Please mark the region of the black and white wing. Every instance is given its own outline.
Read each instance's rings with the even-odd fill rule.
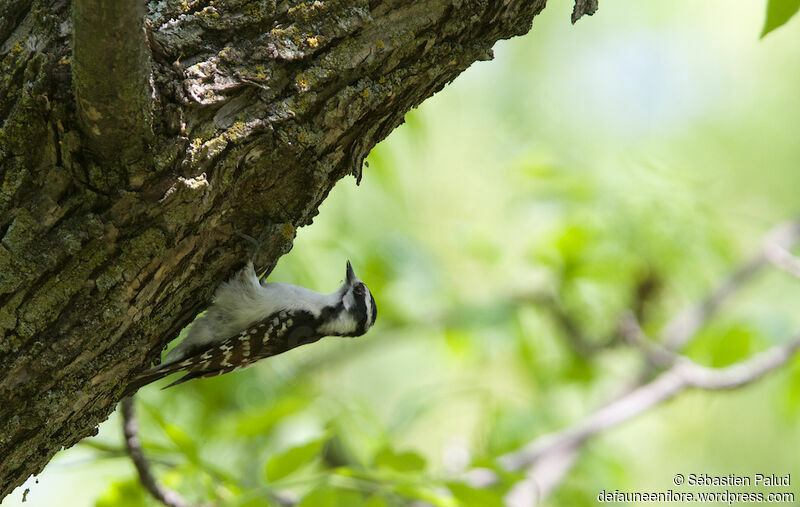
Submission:
[[[195,378],[216,376],[247,367],[261,359],[276,355],[301,345],[319,340],[323,336],[317,333],[318,322],[311,313],[304,311],[294,311],[284,310],[275,313],[253,324],[238,334],[224,340],[190,352],[187,356],[171,362],[161,364],[138,375],[126,390],[126,395],[131,395],[143,386],[177,372],[188,372],[183,377],[165,387],[171,387]]]

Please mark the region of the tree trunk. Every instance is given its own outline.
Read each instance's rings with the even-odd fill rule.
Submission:
[[[140,0],[0,0],[0,183],[0,499],[44,466],[55,452],[92,434],[113,410],[128,380],[157,357],[164,346],[205,307],[214,288],[245,261],[253,248],[234,233],[238,230],[259,239],[255,261],[268,270],[290,249],[297,228],[311,223],[321,202],[339,179],[351,173],[360,179],[363,160],[373,146],[403,121],[404,113],[440,89],[475,61],[489,59],[496,40],[526,33],[545,0],[479,0],[169,1],[150,2],[142,25]]]

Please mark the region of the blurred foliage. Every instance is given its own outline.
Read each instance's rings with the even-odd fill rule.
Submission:
[[[643,358],[615,335],[620,315],[631,309],[653,337],[678,310],[697,300],[757,246],[764,231],[797,211],[800,98],[800,32],[796,23],[759,42],[754,24],[764,5],[682,2],[603,4],[597,15],[570,28],[568,4],[547,7],[528,36],[497,44],[495,62],[476,64],[445,90],[408,115],[405,124],[372,151],[361,188],[346,179],[330,194],[313,226],[300,230],[293,251],[281,260],[271,279],[330,291],[338,285],[347,258],[374,294],[380,311],[376,328],[355,340],[329,338],[232,374],[192,382],[164,391],[148,386],[137,396],[142,438],[160,480],[193,502],[235,506],[271,506],[288,497],[305,506],[404,506],[419,501],[436,506],[497,506],[521,475],[503,472],[496,457],[581,418],[641,372]],[[692,392],[590,442],[549,506],[593,506],[599,490],[667,490],[675,473],[796,473],[800,440],[800,360],[763,382],[732,393]],[[800,323],[797,280],[770,272],[746,287],[693,341],[686,352],[699,363],[722,367],[788,338]],[[155,505],[137,485],[132,467],[120,457],[121,439],[116,417],[88,444],[95,459],[124,463],[95,505]],[[497,470],[500,482],[479,490],[462,481],[462,472],[475,467]],[[764,33],[786,22],[796,1],[770,0]]]

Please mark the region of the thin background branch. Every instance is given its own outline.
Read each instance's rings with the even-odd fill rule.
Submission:
[[[516,484],[506,497],[507,504],[513,507],[535,505],[550,494],[563,480],[576,461],[581,447],[590,437],[639,415],[690,388],[710,390],[730,389],[751,383],[786,364],[800,348],[800,336],[724,368],[710,368],[699,365],[678,353],[718,311],[725,302],[765,267],[771,264],[800,278],[800,260],[791,254],[790,248],[800,240],[800,220],[777,225],[765,236],[759,253],[744,262],[698,303],[681,312],[665,326],[658,343],[646,338],[638,323],[639,316],[628,311],[620,320],[619,333],[631,344],[641,349],[649,367],[619,395],[607,404],[569,427],[537,438],[519,450],[507,454],[499,458],[499,463],[510,470],[527,470],[526,479]],[[487,478],[485,473],[475,474],[470,471],[464,477],[470,482],[470,476],[481,476],[482,486],[495,482]],[[663,368],[667,369],[653,379],[651,373]]]
[[[176,492],[169,489],[157,482],[150,469],[150,465],[144,454],[138,435],[138,422],[135,416],[134,397],[125,397],[121,402],[121,412],[123,423],[123,431],[127,453],[135,465],[141,484],[153,497],[164,505],[170,507],[188,507],[188,503]]]
[[[738,363],[722,368],[710,368],[699,365],[686,358],[682,358],[657,378],[609,404],[570,427],[538,438],[522,449],[502,456],[499,460],[502,465],[510,470],[520,470],[557,449],[581,443],[591,436],[630,419],[667,400],[689,387],[709,390],[730,389],[751,383],[786,363],[800,347],[800,336],[785,344],[775,346]]]
[[[743,263],[728,277],[697,304],[688,308],[676,316],[665,328],[661,338],[662,342],[667,349],[676,350],[681,349],[718,310],[724,302],[770,263],[774,263],[779,256],[784,258],[784,264],[788,265],[785,259],[789,249],[800,239],[800,221],[780,224],[769,231],[763,241],[761,251]]]

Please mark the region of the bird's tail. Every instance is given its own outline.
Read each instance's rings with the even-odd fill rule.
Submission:
[[[165,363],[152,368],[138,374],[126,388],[122,396],[131,396],[137,392],[142,387],[159,380],[174,373],[182,370],[184,366],[180,364],[180,361]]]

